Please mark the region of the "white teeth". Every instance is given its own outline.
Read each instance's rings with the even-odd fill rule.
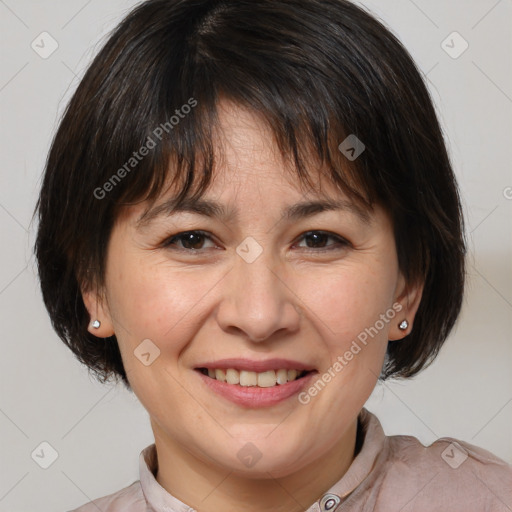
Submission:
[[[207,372],[209,377],[213,378],[219,381],[234,385],[239,385],[245,387],[250,387],[257,386],[262,388],[285,384],[288,382],[296,380],[298,376],[303,372],[293,369],[289,370],[285,369],[273,370],[257,373],[258,372],[232,369],[213,369],[209,368]]]
[[[291,380],[295,380],[298,374],[297,370],[293,369],[287,371],[287,377],[289,381]]]
[[[277,377],[276,375],[277,384],[285,384],[288,380],[288,371],[285,369],[281,369],[277,371]],[[294,379],[289,379],[292,380]]]
[[[258,386],[261,387],[271,387],[276,385],[277,379],[275,371],[271,370],[269,371],[263,372],[258,374]]]
[[[226,381],[226,377],[225,372],[221,369],[215,369],[215,376],[217,380],[224,382]]]
[[[241,376],[239,372],[233,369],[228,369],[226,372],[226,380],[228,384],[239,384]]]
[[[240,385],[245,387],[250,386],[256,386],[257,384],[257,376],[256,372],[253,372],[243,370],[239,372],[240,377],[239,380]]]

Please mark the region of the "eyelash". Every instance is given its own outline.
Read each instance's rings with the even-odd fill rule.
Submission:
[[[161,247],[172,250],[197,254],[205,249],[188,249],[176,247],[174,242],[177,240],[183,240],[186,235],[190,235],[192,234],[199,235],[213,242],[212,237],[207,234],[209,233],[199,230],[192,230],[179,233],[171,236],[167,238],[162,242]],[[312,248],[306,248],[308,252],[327,252],[343,248],[352,245],[347,240],[339,236],[325,231],[317,230],[313,230],[304,233],[300,238],[303,239],[308,235],[317,234],[324,235],[330,238],[337,240],[338,243],[332,245],[327,248],[322,248],[318,249]]]

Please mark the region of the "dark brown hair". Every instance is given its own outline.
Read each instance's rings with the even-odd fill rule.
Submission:
[[[301,184],[309,183],[308,157],[315,155],[334,184],[369,211],[376,202],[390,213],[394,226],[399,266],[409,284],[424,283],[423,295],[412,332],[401,341],[390,342],[382,378],[412,376],[431,362],[456,322],[463,298],[465,241],[458,190],[435,111],[420,72],[399,40],[375,17],[346,0],[151,0],[141,3],[117,27],[85,73],[64,114],[50,150],[37,207],[39,225],[35,249],[43,297],[55,331],[83,363],[102,379],[119,375],[129,387],[115,336],[103,340],[88,333],[89,316],[82,299],[81,288],[104,285],[106,250],[113,224],[122,206],[147,199],[150,205],[161,195],[169,177],[178,188],[176,202],[203,194],[210,182],[215,163],[212,134],[217,122],[216,109],[220,98],[226,98],[256,113],[267,122],[283,155],[291,159]],[[365,151],[354,161],[337,148],[350,133],[364,143]]]

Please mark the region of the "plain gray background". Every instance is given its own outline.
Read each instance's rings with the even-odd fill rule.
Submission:
[[[0,0],[2,51],[0,102],[2,115],[0,189],[0,223],[2,247],[0,263],[0,318],[2,334],[0,417],[0,511],[47,512],[70,510],[92,499],[114,492],[138,479],[138,454],[153,440],[147,415],[135,398],[121,387],[96,383],[54,334],[40,295],[32,252],[35,226],[30,224],[46,155],[59,118],[85,68],[107,34],[136,2],[128,0],[56,0],[52,1]],[[512,317],[512,178],[510,169],[512,137],[511,0],[446,1],[442,0],[376,0],[363,2],[401,39],[425,74],[439,114],[463,196],[469,245],[467,296],[459,322],[434,365],[412,380],[379,384],[367,405],[380,419],[387,434],[412,434],[428,445],[441,436],[450,436],[484,447],[512,463],[512,350],[511,339]],[[48,469],[42,469],[30,455],[44,441],[56,450],[58,457]],[[47,31],[59,46],[47,59],[32,49],[31,43],[46,37],[44,47],[49,52],[52,41],[41,33]]]

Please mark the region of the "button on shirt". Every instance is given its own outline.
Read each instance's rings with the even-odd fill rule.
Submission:
[[[364,436],[361,449],[343,477],[314,502],[305,506],[304,512],[507,512],[512,511],[512,466],[485,450],[465,442],[443,437],[426,448],[413,436],[386,436],[377,417],[363,408],[358,419]],[[139,460],[140,480],[113,494],[84,505],[72,512],[166,512],[196,512],[196,510],[174,497],[157,482],[155,477],[158,465],[155,445],[151,444],[141,452]]]

